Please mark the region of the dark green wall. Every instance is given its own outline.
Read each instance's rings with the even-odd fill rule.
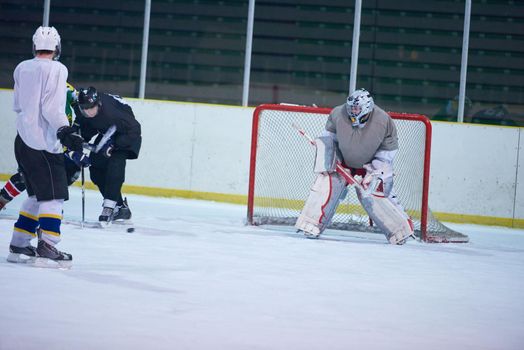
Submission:
[[[440,0],[413,1],[403,0],[390,1],[367,0],[363,3],[358,85],[372,91],[378,104],[389,110],[422,113],[442,119],[453,119],[456,115],[454,97],[458,95],[463,27],[464,1]],[[258,0],[256,5],[251,80],[250,105],[271,102],[282,102],[328,106],[343,103],[348,90],[353,24],[353,1],[349,0]],[[207,0],[152,0],[152,8],[146,98],[233,104],[241,104],[246,25],[248,0],[211,1]],[[94,85],[101,89],[128,96],[138,96],[144,0],[78,2],[51,0],[50,24],[58,29],[62,37],[63,54],[61,60],[70,70],[70,82],[77,86]],[[524,1],[492,1],[473,1],[472,9],[467,94],[466,122],[472,120],[508,124],[524,124]],[[12,87],[12,71],[18,62],[31,57],[31,35],[42,21],[43,1],[1,0],[0,5],[0,36],[3,43],[0,58],[0,87]]]

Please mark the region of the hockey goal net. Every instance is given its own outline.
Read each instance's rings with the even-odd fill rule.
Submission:
[[[314,159],[315,149],[291,125],[296,124],[314,138],[323,131],[331,109],[288,105],[261,105],[255,109],[253,119],[250,174],[248,200],[248,223],[254,225],[294,225],[316,176],[312,171]],[[434,217],[428,206],[431,139],[431,124],[425,116],[421,115],[388,112],[395,121],[399,138],[399,150],[396,156],[394,166],[395,175],[394,186],[396,193],[407,212],[413,219],[417,236],[422,240],[428,242],[468,242],[468,237],[445,226]],[[349,189],[348,193],[339,206],[329,228],[356,231],[378,231],[371,223],[368,216],[359,203],[354,189]]]

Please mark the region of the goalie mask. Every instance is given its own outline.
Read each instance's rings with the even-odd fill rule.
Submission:
[[[61,50],[61,40],[60,36],[57,31],[54,27],[48,27],[40,26],[35,32],[32,39],[33,43],[33,55],[36,56],[36,52],[42,50],[47,51],[51,51],[55,53],[53,59],[58,60],[60,56]]]
[[[369,118],[369,115],[372,111],[374,107],[374,103],[373,99],[371,95],[366,89],[360,89],[355,91],[348,97],[346,105],[346,110],[354,128],[358,126],[362,127],[366,123]]]

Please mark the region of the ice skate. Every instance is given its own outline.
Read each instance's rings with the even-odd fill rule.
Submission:
[[[114,219],[116,204],[116,202],[108,199],[104,199],[103,205],[103,209],[101,214],[99,217],[99,222],[102,228],[103,227],[109,227],[112,223]]]
[[[10,252],[7,258],[7,261],[13,263],[33,263],[36,258],[37,252],[35,247],[30,245],[26,247],[18,247],[10,244]]]
[[[99,222],[102,227],[106,227],[110,226],[113,220],[113,217],[114,209],[109,207],[104,207],[102,212],[100,216],[99,217]]]
[[[132,215],[127,202],[127,198],[125,198],[122,205],[116,207],[116,213],[114,213],[113,221],[120,222],[126,222],[130,220]]]
[[[50,267],[57,268],[68,269],[72,267],[72,259],[73,259],[71,254],[59,251],[56,247],[48,243],[43,240],[40,240],[36,249],[37,256],[35,260],[33,265],[37,267]]]

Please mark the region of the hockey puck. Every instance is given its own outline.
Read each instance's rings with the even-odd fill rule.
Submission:
[[[128,234],[129,233],[132,233],[136,230],[132,227],[131,227],[127,229]]]

